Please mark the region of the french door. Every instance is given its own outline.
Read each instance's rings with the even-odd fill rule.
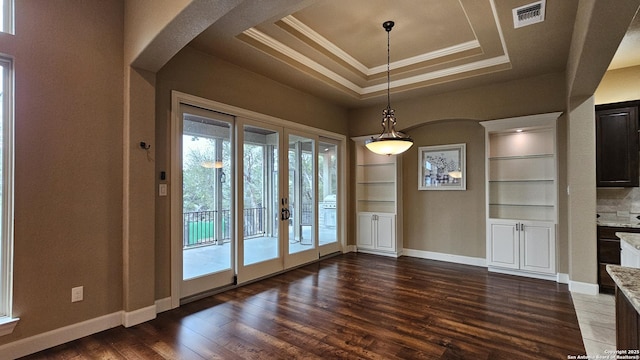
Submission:
[[[233,192],[234,184],[232,166],[234,162],[232,142],[234,123],[233,117],[200,108],[182,104],[180,108],[181,119],[182,185],[182,234],[180,248],[181,278],[180,297],[185,298],[212,289],[234,283],[235,267],[235,244],[233,240],[233,216],[235,212]]]
[[[318,143],[317,158],[318,158],[316,179],[318,179],[317,190],[318,197],[316,219],[317,217],[319,255],[322,256],[341,251],[339,239],[339,215],[338,198],[339,186],[341,179],[339,168],[340,152],[339,154],[340,145],[339,141],[332,139],[320,137]]]
[[[315,205],[317,181],[315,176],[317,167],[316,154],[317,138],[313,135],[246,119],[239,119],[237,124],[238,128],[238,158],[242,160],[242,167],[238,166],[236,176],[242,180],[238,182],[238,205],[242,212],[237,212],[238,256],[237,276],[240,283],[269,275],[319,258],[316,232],[317,222]]]
[[[267,119],[261,121],[259,116],[251,114],[253,119],[229,115],[208,109],[215,108],[209,101],[184,94],[174,93],[172,125],[171,208],[172,270],[172,306],[177,308],[182,300],[199,296],[213,290],[257,279],[313,261],[326,254],[339,251],[344,232],[340,227],[340,204],[345,195],[338,190],[345,185],[340,173],[346,169],[338,166],[343,140],[326,138],[310,132],[305,127]],[[230,113],[249,113],[240,109],[217,104]]]
[[[317,162],[316,151],[317,137],[311,134],[292,130],[285,130],[287,153],[286,178],[284,199],[288,206],[289,215],[284,225],[287,229],[284,239],[285,246],[284,268],[291,268],[319,258],[317,239],[317,220],[315,204],[316,200],[317,178],[316,174]]]

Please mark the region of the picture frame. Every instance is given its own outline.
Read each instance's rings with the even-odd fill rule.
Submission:
[[[432,146],[425,146],[419,147],[418,156],[418,190],[466,190],[466,143]]]

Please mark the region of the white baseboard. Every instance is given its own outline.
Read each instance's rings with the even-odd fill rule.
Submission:
[[[166,298],[158,300],[155,301],[156,310],[156,314],[159,313],[173,309],[171,296]]]
[[[154,305],[131,312],[120,311],[60,328],[40,334],[19,340],[0,346],[0,359],[13,359],[25,356],[87,336],[122,325],[126,327],[133,326],[154,319],[157,313],[163,312],[171,309],[171,298],[164,298],[156,301]]]
[[[442,261],[460,264],[469,265],[475,266],[486,267],[486,259],[484,258],[471,257],[458,255],[434,252],[420,250],[408,249],[404,248],[403,251],[403,255],[406,256],[421,258],[426,259]]]
[[[599,286],[596,284],[588,283],[573,281],[569,281],[569,288],[570,292],[574,293],[578,293],[590,295],[597,295],[599,292]]]
[[[0,358],[5,359],[15,359],[24,356],[71,341],[102,331],[122,325],[122,311],[113,313],[60,328],[16,341],[0,346]]]
[[[129,312],[122,312],[122,317],[121,324],[126,327],[131,327],[156,318],[156,304],[144,308]]]
[[[401,252],[400,254],[389,252],[380,251],[364,249],[356,249],[356,252],[368,254],[378,255],[383,256],[397,258],[401,256]]]
[[[557,276],[557,280],[555,280],[559,283],[565,284],[569,284],[570,280],[569,275],[565,273],[558,273]]]
[[[344,253],[353,252],[357,252],[357,248],[356,245],[347,245],[344,250]]]
[[[488,271],[503,274],[518,276],[522,277],[526,277],[557,282],[558,278],[557,274],[549,275],[517,270],[505,269],[502,268],[488,267]]]

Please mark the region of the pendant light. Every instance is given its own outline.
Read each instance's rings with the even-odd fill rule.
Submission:
[[[387,21],[382,24],[387,33],[388,38],[387,47],[387,107],[383,111],[383,118],[381,123],[383,130],[381,134],[377,137],[372,137],[365,142],[365,146],[372,152],[383,155],[394,155],[402,153],[410,148],[413,144],[413,140],[408,136],[400,132],[395,130],[396,121],[394,111],[390,105],[390,32],[394,25],[394,21]]]

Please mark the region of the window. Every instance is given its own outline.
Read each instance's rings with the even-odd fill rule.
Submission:
[[[7,33],[14,34],[14,20],[13,22],[14,16],[14,0],[0,0],[1,3],[0,8],[0,31]]]
[[[13,62],[9,59],[0,57],[0,168],[0,298],[0,335],[8,334],[12,332],[18,319],[13,319],[11,311],[12,307],[13,241],[13,197],[14,139],[13,92]]]

